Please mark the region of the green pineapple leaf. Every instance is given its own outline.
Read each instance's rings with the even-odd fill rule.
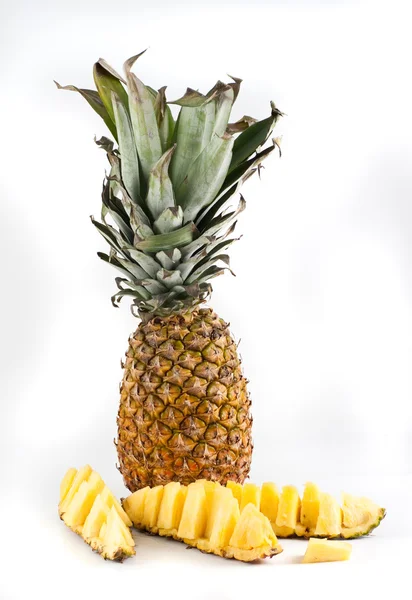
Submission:
[[[113,91],[127,110],[128,104],[128,96],[126,91],[122,84],[120,76],[114,73],[116,73],[103,59],[99,59],[95,64],[93,68],[93,74],[96,87],[100,97],[113,123],[115,123],[115,117],[112,102],[112,93]]]
[[[166,208],[175,206],[175,200],[173,186],[168,173],[171,159],[175,149],[175,145],[164,153],[151,170],[148,179],[148,190],[146,198],[146,204],[154,220],[156,220],[159,216]]]
[[[143,250],[146,252],[155,252],[177,248],[184,246],[192,241],[196,237],[197,229],[193,223],[189,223],[181,228],[172,232],[152,236],[136,244],[136,248]]]
[[[154,108],[162,147],[162,151],[165,152],[172,144],[172,142],[175,125],[171,110],[166,101],[166,96],[165,94],[166,86],[162,86],[158,91],[155,98]]]
[[[179,206],[177,207],[169,207],[165,209],[154,223],[154,229],[156,233],[167,233],[175,230],[182,227],[184,215],[182,208]]]

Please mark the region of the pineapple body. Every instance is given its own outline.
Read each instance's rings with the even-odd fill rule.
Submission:
[[[250,402],[235,343],[225,322],[210,309],[202,308],[182,316],[156,317],[145,323],[141,323],[130,339],[125,363],[118,417],[118,435],[117,448],[121,472],[127,487],[133,492],[146,486],[152,487],[178,481],[186,485],[198,479],[212,480],[224,484],[229,480],[242,484],[249,471],[252,452]]]

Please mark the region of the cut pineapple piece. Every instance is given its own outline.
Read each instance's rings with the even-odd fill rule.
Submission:
[[[179,538],[187,540],[194,540],[203,537],[206,528],[208,512],[206,494],[204,487],[194,484],[189,485],[187,489],[186,499],[184,505],[177,535]]]
[[[88,479],[92,472],[91,466],[87,465],[77,471],[73,479],[72,484],[69,490],[68,489],[64,498],[59,505],[59,513],[61,517],[67,509],[73,499],[73,498],[79,489],[81,484]],[[67,472],[62,482],[62,483],[67,476]]]
[[[240,507],[242,495],[242,485],[233,481],[229,480],[226,485],[226,487],[230,489],[234,497],[238,502],[239,506]]]
[[[370,500],[362,497],[356,497],[343,492],[342,497],[343,501],[342,510],[342,527],[341,534],[343,538],[354,538],[368,534],[379,525],[381,521],[385,516],[386,511]]]
[[[339,541],[331,541],[314,538],[310,538],[305,554],[302,561],[304,563],[313,563],[349,560],[351,555],[352,547],[350,543]]]
[[[336,499],[332,495],[321,492],[319,508],[319,514],[315,530],[315,536],[328,538],[331,537],[335,537],[340,536],[342,520],[341,509]]]
[[[112,494],[105,485],[99,474],[91,470],[90,466],[86,466],[73,474],[73,469],[69,470],[63,479],[60,490],[62,500],[59,505],[59,512],[61,517],[68,526],[82,537],[92,548],[100,553],[105,558],[121,561],[126,557],[134,554],[134,541],[129,529],[121,516],[122,512],[126,520],[131,523],[128,517]],[[69,489],[69,481],[71,481],[71,485]]]
[[[77,469],[73,468],[70,468],[66,473],[60,485],[60,500],[59,504],[61,504],[65,498],[73,483],[74,478],[77,473]]]
[[[159,512],[160,506],[162,499],[164,487],[162,486],[157,486],[148,490],[144,507],[143,517],[142,524],[148,528],[152,528],[156,526]]]
[[[110,509],[113,505],[126,526],[131,527],[132,523],[125,511],[122,507],[118,500],[114,497],[110,490],[109,490],[106,485],[102,492],[102,498],[103,502],[107,504]]]
[[[259,511],[260,505],[260,500],[261,492],[260,488],[256,485],[251,483],[246,483],[243,486],[240,508],[241,513],[249,503],[253,504]]]
[[[270,482],[265,482],[262,486],[261,492],[260,511],[269,519],[272,524],[276,523],[279,501],[279,493],[277,488],[275,484]]]
[[[267,518],[250,502],[241,515],[238,501],[233,495],[231,489],[212,482],[197,481],[186,487],[170,483],[159,492],[153,493],[156,488],[137,491],[123,501],[123,506],[137,528],[171,537],[184,542],[205,552],[248,562],[275,555],[281,551],[279,544]],[[150,512],[151,521],[135,517],[141,514],[144,505],[143,513]],[[157,504],[160,498],[160,507],[147,508]],[[157,513],[157,522],[152,518],[154,513]]]
[[[293,486],[284,486],[279,501],[278,510],[275,524],[277,528],[287,528],[286,531],[292,530],[294,532],[299,518],[300,510],[300,497],[297,488]]]
[[[319,514],[320,495],[320,491],[317,485],[313,483],[307,483],[304,490],[301,507],[300,516],[300,520],[295,529],[297,535],[307,537],[313,536],[315,531]]]

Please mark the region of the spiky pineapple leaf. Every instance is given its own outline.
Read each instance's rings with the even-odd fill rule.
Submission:
[[[128,59],[124,64],[124,68],[129,91],[129,109],[139,158],[144,176],[147,178],[152,168],[162,156],[162,148],[158,126],[152,98],[151,94],[141,80],[137,78],[135,74],[131,72],[132,65],[143,52]]]
[[[106,67],[107,64],[102,58],[94,64],[93,73],[94,81],[100,97],[113,123],[115,123],[115,117],[112,102],[112,92],[114,92],[127,111],[128,103],[128,95],[120,80],[118,75],[114,75],[115,71],[109,66],[110,71]]]
[[[162,86],[158,91],[155,98],[154,108],[162,147],[162,151],[164,152],[172,145],[173,133],[174,135],[175,122],[171,111],[166,101],[166,96],[165,94],[166,86]]]
[[[112,91],[111,99],[118,136],[121,159],[121,174],[126,190],[133,201],[137,204],[141,203],[140,190],[139,162],[137,152],[133,131],[128,111],[117,95]]]
[[[149,252],[157,252],[161,250],[167,250],[184,246],[192,241],[197,234],[197,229],[193,223],[189,223],[181,228],[172,232],[152,236],[136,244],[136,248]]]
[[[229,133],[234,134],[242,132],[248,128],[252,125],[257,122],[258,119],[245,115],[240,119],[233,123],[228,123],[226,131]]]
[[[230,165],[229,172],[230,172],[242,162],[251,156],[268,138],[278,119],[282,114],[276,107],[272,101],[271,104],[271,116],[263,120],[257,122],[253,124],[241,133],[236,139],[234,143],[232,160]]]
[[[185,219],[186,222],[194,220],[199,212],[213,201],[221,186],[227,174],[232,155],[233,138],[225,133],[222,137],[214,136],[210,142],[203,150],[189,168],[187,175],[178,188],[176,192],[176,201],[184,209]]]
[[[176,207],[174,206],[165,209],[156,220],[153,225],[155,233],[167,233],[175,230],[182,227],[183,223],[184,214],[182,208],[179,206]]]
[[[172,104],[190,108],[197,108],[211,101],[212,97],[205,96],[196,90],[188,87],[183,97],[173,101],[168,101],[168,104]]]
[[[173,186],[168,172],[173,153],[175,150],[175,146],[165,152],[150,171],[148,182],[148,190],[146,198],[146,204],[154,220],[156,220],[159,216],[166,208],[175,206],[175,200]]]
[[[110,117],[97,91],[93,90],[77,88],[77,87],[72,85],[62,86],[56,81],[53,81],[58,89],[78,92],[88,103],[100,117],[101,117],[116,140],[117,142],[117,134],[116,127],[114,123]]]
[[[219,136],[223,136],[225,132],[227,127],[230,114],[234,101],[234,90],[229,85],[224,88],[220,92],[214,102],[216,106],[216,115],[213,129],[213,133]]]

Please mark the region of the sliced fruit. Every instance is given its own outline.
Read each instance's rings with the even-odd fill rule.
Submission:
[[[302,536],[309,537],[314,534],[319,514],[320,495],[321,493],[317,485],[309,482],[305,486],[301,506],[299,523],[296,526],[295,531],[298,536]]]
[[[133,525],[137,527],[143,523],[144,507],[149,487],[146,487],[139,490],[127,498],[122,500],[124,510],[130,518],[133,524]]]
[[[184,542],[205,552],[248,562],[274,555],[282,551],[268,519],[251,503],[247,503],[241,515],[238,501],[233,495],[231,489],[212,482],[197,481],[187,486],[169,484],[162,489],[163,493],[152,494],[156,487],[145,492],[145,499],[143,503],[143,490],[137,491],[123,501],[123,506],[137,528],[171,537]],[[142,511],[141,507],[144,502],[144,513],[150,512],[151,518],[153,514],[149,507],[158,502],[160,497],[160,507],[153,509],[157,516],[156,524],[152,520],[136,521],[136,515]],[[183,506],[180,514],[181,503]]]
[[[309,563],[328,562],[349,560],[351,555],[352,547],[350,543],[341,541],[332,541],[314,538],[310,538],[308,544],[305,554],[302,561],[304,563]]]
[[[261,492],[260,487],[256,485],[251,483],[246,483],[243,486],[240,508],[241,513],[249,503],[253,504],[259,511],[260,505],[260,500]]]
[[[276,521],[276,527],[280,528],[285,527],[294,532],[299,518],[300,510],[300,499],[297,487],[288,485],[283,487],[282,492],[280,496]]]
[[[226,485],[226,487],[230,489],[234,497],[238,502],[239,506],[240,507],[242,495],[242,489],[243,489],[242,485],[233,481],[229,480]]]
[[[126,557],[134,554],[134,540],[128,527],[125,523],[121,515],[131,524],[131,521],[111,492],[105,485],[100,475],[87,466],[78,471],[73,475],[73,469],[69,470],[63,479],[61,486],[61,496],[62,500],[59,507],[60,516],[71,529],[78,534],[95,550],[101,554],[104,558],[121,561]],[[69,481],[71,481],[71,485],[69,489]]]
[[[341,534],[343,538],[354,538],[368,534],[380,524],[381,520],[385,517],[386,511],[370,500],[363,497],[356,497],[346,493],[342,493],[343,502],[342,509],[342,527]]]
[[[163,494],[164,486],[157,486],[148,490],[144,507],[143,518],[142,522],[145,527],[151,528],[155,527],[157,523],[158,516]]]
[[[342,520],[341,509],[336,499],[331,494],[321,493],[319,508],[319,514],[315,530],[315,536],[320,537],[336,537],[340,535],[341,531],[341,526]]]
[[[271,523],[275,523],[277,517],[279,501],[279,493],[277,487],[274,483],[270,482],[266,482],[262,484],[261,492],[260,511],[266,516],[267,516]]]

